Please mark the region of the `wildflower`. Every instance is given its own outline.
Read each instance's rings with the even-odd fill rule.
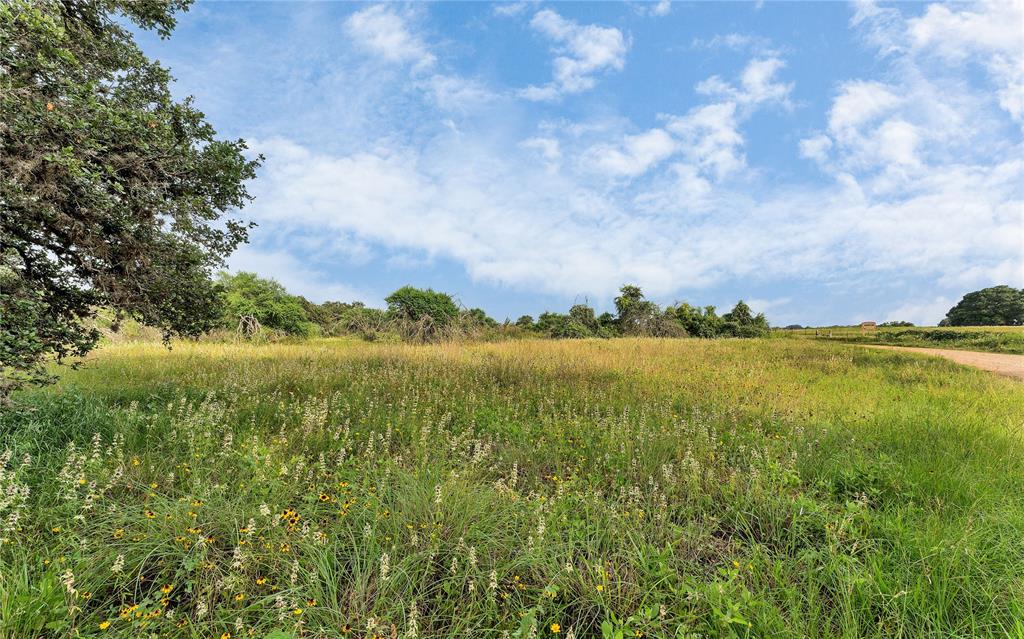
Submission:
[[[237,601],[242,601],[245,599],[246,595],[243,593],[239,593],[235,595],[234,600]]]
[[[293,615],[298,616],[303,614],[304,610],[305,609],[299,608],[295,608],[293,611]]]
[[[256,584],[259,585],[264,585],[267,581],[266,577],[260,577],[256,579]]]
[[[383,553],[380,559],[380,566],[381,578],[384,582],[388,581],[390,566],[389,564],[390,558],[388,553]]]
[[[122,572],[125,562],[124,555],[119,554],[116,558],[111,570],[115,574]]]
[[[311,598],[306,600],[308,601],[306,602],[308,607],[314,607],[318,604],[315,598]]]
[[[173,584],[167,584],[161,588],[161,593],[162,591],[165,595],[166,594],[170,593],[173,588]]]
[[[122,539],[124,536],[124,530],[123,528],[119,528],[114,531],[113,536],[116,539]]]
[[[62,580],[67,590],[68,594],[75,595],[77,592],[74,586],[75,582],[75,578],[73,573],[70,569],[65,571],[62,577]]]
[[[596,586],[596,590],[599,592],[603,592],[604,588],[604,585],[601,584],[597,584]]]
[[[232,636],[230,632],[226,631],[221,634],[220,639],[228,639]]]
[[[145,517],[149,519],[153,519],[157,516],[156,515],[153,511],[149,510],[145,510],[144,513]]]
[[[111,621],[107,620],[103,621],[98,624],[100,630],[105,630],[110,627],[111,623]]]
[[[559,634],[561,629],[560,625],[556,623],[552,623],[550,627],[552,634]]]

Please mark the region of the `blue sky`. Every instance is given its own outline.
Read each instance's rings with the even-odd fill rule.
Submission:
[[[222,136],[245,138],[266,160],[243,216],[260,224],[229,266],[270,276],[315,301],[361,299],[377,306],[390,291],[406,283],[453,292],[466,307],[482,307],[498,319],[567,308],[579,300],[607,310],[620,284],[636,283],[661,304],[682,300],[727,308],[742,297],[777,325],[902,319],[933,324],[967,291],[996,284],[1024,285],[1024,11],[1020,2],[999,4],[687,3],[422,3],[408,4],[200,2],[183,15],[170,40],[140,32],[143,49],[172,69],[177,96],[192,95]]]

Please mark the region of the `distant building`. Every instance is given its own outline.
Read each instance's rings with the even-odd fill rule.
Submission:
[[[860,324],[861,331],[868,331],[875,330],[877,326],[875,321],[865,321]]]

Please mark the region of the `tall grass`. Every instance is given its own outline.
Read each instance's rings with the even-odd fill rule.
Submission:
[[[101,351],[56,387],[22,394],[26,410],[0,420],[0,521],[0,626],[3,636],[358,637],[1019,636],[1024,615],[1024,455],[1024,395],[1019,384],[939,361],[819,342],[788,340],[637,340],[420,345],[367,344],[340,340],[264,345],[115,345]]]
[[[780,336],[824,339],[854,343],[956,349],[1015,354],[1024,354],[1024,326],[993,326],[989,327],[912,327],[880,327],[866,331],[858,327],[839,327],[815,329],[781,330],[775,333]]]

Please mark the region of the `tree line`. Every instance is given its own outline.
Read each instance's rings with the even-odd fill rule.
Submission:
[[[278,282],[246,272],[234,274],[220,273],[216,281],[222,306],[221,329],[239,330],[253,319],[262,330],[296,337],[355,335],[371,340],[389,338],[426,342],[449,338],[490,338],[531,336],[561,339],[584,338],[608,338],[624,336],[671,337],[757,337],[767,335],[770,328],[764,314],[755,314],[741,299],[728,314],[719,315],[714,306],[696,307],[684,302],[664,308],[645,298],[640,286],[624,285],[614,301],[616,311],[597,314],[590,305],[574,304],[567,313],[545,312],[535,318],[525,314],[514,321],[499,322],[479,308],[462,308],[451,294],[406,285],[385,297],[385,309],[368,307],[363,303],[330,301],[319,304],[290,293]]]

